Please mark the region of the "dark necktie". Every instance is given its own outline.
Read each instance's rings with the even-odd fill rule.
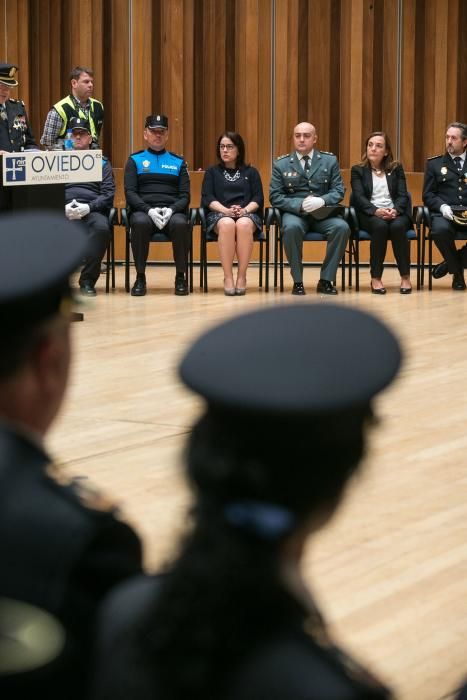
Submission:
[[[462,170],[462,162],[460,157],[458,156],[456,157],[454,157],[453,160],[455,164],[458,171],[461,172]]]
[[[306,176],[308,177],[310,170],[310,157],[307,155],[306,154],[303,158],[304,164],[304,171]]]

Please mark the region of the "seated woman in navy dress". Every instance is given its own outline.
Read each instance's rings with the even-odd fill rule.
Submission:
[[[253,235],[256,229],[262,229],[262,211],[264,203],[263,190],[260,175],[254,167],[245,164],[245,147],[242,137],[236,132],[226,131],[219,138],[217,144],[218,164],[207,169],[203,180],[201,205],[208,210],[207,219],[207,232],[214,231],[218,236],[219,252],[224,274],[224,293],[229,296],[244,295],[246,291],[246,276],[253,245]],[[234,284],[233,265],[235,254],[238,262],[236,282]]]
[[[365,143],[365,151],[361,163],[352,167],[351,174],[352,197],[361,228],[371,235],[370,256],[371,292],[382,296],[387,291],[382,282],[383,266],[386,253],[388,239],[391,240],[395,258],[401,278],[400,294],[411,294],[410,269],[410,245],[406,235],[412,224],[404,171],[402,165],[394,160],[391,146],[387,133],[380,131],[375,131],[368,136]]]

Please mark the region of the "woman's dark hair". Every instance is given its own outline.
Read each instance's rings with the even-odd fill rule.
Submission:
[[[238,149],[238,156],[236,162],[236,166],[237,168],[245,166],[245,147],[243,139],[239,133],[232,131],[225,131],[219,136],[216,147],[216,153],[219,163],[222,164],[222,161],[220,153],[220,143],[223,138],[227,138],[231,140]]]
[[[400,165],[399,161],[394,160],[391,142],[386,132],[382,131],[374,131],[368,135],[365,141],[364,150],[361,163],[358,165],[371,168],[367,155],[367,149],[370,139],[376,136],[380,136],[384,138],[387,155],[385,155],[382,161],[382,169],[387,173],[392,172],[396,167]]]
[[[331,512],[339,502],[346,483],[357,468],[364,451],[366,422],[371,416],[370,405],[341,415],[268,417],[227,413],[210,407],[193,428],[188,445],[188,475],[195,493],[192,530],[182,543],[181,549],[139,634],[143,665],[153,674],[155,686],[165,700],[220,698],[241,661],[264,639],[271,639],[299,609],[283,586],[280,573],[280,547],[289,532],[272,538],[230,523],[226,515],[233,503],[246,502],[278,505],[293,515],[293,532],[314,514]]]

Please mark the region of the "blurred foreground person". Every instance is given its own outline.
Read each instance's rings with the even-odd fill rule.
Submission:
[[[90,647],[97,604],[111,587],[126,577],[141,571],[141,550],[138,538],[128,526],[118,520],[112,506],[98,494],[79,484],[69,481],[58,466],[52,464],[44,445],[44,439],[61,406],[68,381],[71,354],[70,317],[71,298],[69,276],[81,262],[86,248],[86,234],[59,214],[53,215],[35,211],[27,214],[6,215],[0,219],[0,324],[2,335],[0,346],[0,561],[0,595],[34,605],[54,615],[65,631],[65,647],[58,659],[41,670],[30,673],[0,677],[0,696],[16,699],[38,697],[75,699],[83,697],[88,672]]]
[[[155,580],[136,580],[115,592],[102,612],[95,699],[169,700],[379,700],[392,697],[389,690],[336,646],[300,572],[305,543],[333,516],[365,451],[367,429],[373,418],[371,401],[375,395],[392,381],[400,365],[401,353],[395,337],[379,320],[359,311],[335,306],[293,305],[247,313],[205,333],[186,354],[179,369],[184,382],[207,401],[204,412],[194,426],[188,442],[187,475],[194,491],[193,524],[167,574]],[[359,361],[368,345],[374,349],[367,364]],[[348,364],[340,361],[345,346]]]

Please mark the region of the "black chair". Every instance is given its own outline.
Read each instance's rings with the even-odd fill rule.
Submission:
[[[274,208],[271,218],[270,224],[274,224],[275,229],[274,244],[274,288],[277,288],[277,272],[279,266],[280,284],[280,292],[284,291],[283,271],[284,265],[283,238],[281,228],[281,220],[282,222],[281,212],[278,208]],[[304,243],[309,242],[327,242],[326,236],[316,232],[310,231],[304,235]],[[349,211],[348,207],[337,205],[335,213],[343,216],[344,220],[348,221],[349,217]],[[340,264],[342,274],[341,289],[345,292],[345,251]]]
[[[416,224],[422,231],[422,251],[421,274],[421,286],[424,287],[425,253],[426,255],[426,244],[428,241],[428,286],[429,290],[432,290],[433,269],[433,239],[431,233],[431,226],[432,224],[430,210],[425,206],[421,206],[417,208],[416,217]],[[464,231],[458,231],[455,236],[455,241],[467,241],[467,225]]]
[[[351,238],[349,257],[349,287],[352,287],[352,274],[353,264],[355,264],[355,289],[359,292],[359,277],[360,255],[360,242],[371,242],[371,235],[366,231],[360,228],[358,216],[353,205],[353,196],[351,193],[350,198],[350,216],[352,233]],[[416,241],[417,247],[416,268],[417,290],[421,289],[421,265],[422,249],[420,228],[416,225],[415,231],[413,225],[407,232],[407,238],[409,242]],[[408,209],[412,212],[412,201],[410,193],[408,193],[409,201]],[[417,211],[417,206],[413,210],[413,218],[416,223]]]
[[[130,291],[130,255],[131,233],[131,227],[129,222],[131,211],[129,207],[121,208],[121,223],[125,228],[125,289],[128,294]],[[189,210],[188,219],[190,230],[190,243],[186,273],[189,284],[189,290],[193,293],[193,240],[192,236],[193,230],[193,226],[197,218],[197,210],[193,208]],[[170,239],[163,231],[157,230],[151,235],[150,243],[171,243]]]
[[[114,226],[119,224],[118,211],[115,207],[111,207],[108,218],[110,230],[110,238],[106,252],[106,293],[109,293],[110,289],[110,275],[112,280],[112,289],[115,289],[116,285],[115,280],[115,245]]]
[[[200,288],[206,293],[208,292],[207,269],[208,271],[207,252],[207,244],[211,242],[217,242],[218,238],[217,234],[212,231],[206,234],[206,213],[203,207],[198,208],[198,218],[196,223],[201,224],[200,249]],[[265,292],[269,292],[269,254],[270,224],[266,224],[267,216],[267,211],[266,209],[265,224],[260,232],[257,228],[253,237],[254,242],[259,242],[259,288],[263,288],[263,264],[265,264]],[[264,246],[265,248],[265,256],[264,253]]]

